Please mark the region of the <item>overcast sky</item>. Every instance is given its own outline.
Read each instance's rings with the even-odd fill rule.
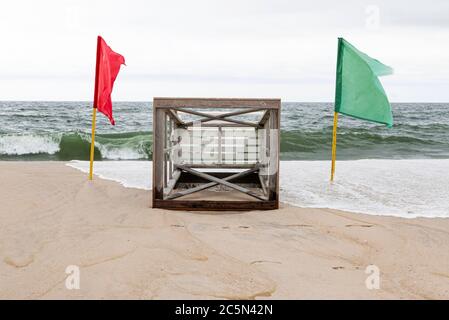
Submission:
[[[381,79],[392,102],[449,102],[449,0],[415,1],[398,0],[392,1],[336,0],[259,0],[151,1],[147,0],[109,1],[84,0],[62,1],[2,0],[0,4],[0,100],[91,100],[93,95],[96,36],[101,34],[113,49],[125,56],[127,66],[123,67],[116,82],[113,100],[150,101],[155,96],[194,97],[267,97],[280,98],[286,101],[334,101],[337,37],[342,36],[362,51],[394,68],[395,74]]]

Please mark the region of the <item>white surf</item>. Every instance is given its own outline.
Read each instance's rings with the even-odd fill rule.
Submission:
[[[423,217],[449,217],[449,159],[440,160],[370,160],[338,161],[336,167],[336,177],[333,183],[329,183],[330,161],[281,161],[280,175],[281,201],[301,207],[329,208],[369,214],[401,216],[406,218]],[[101,178],[116,181],[127,187],[151,190],[152,173],[152,165],[150,161],[97,161],[93,172]],[[88,172],[89,161],[72,161],[67,164],[84,172]]]

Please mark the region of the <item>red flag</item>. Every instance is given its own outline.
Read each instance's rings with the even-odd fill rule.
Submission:
[[[115,123],[112,112],[112,106],[111,95],[114,83],[122,64],[125,64],[125,60],[123,56],[115,52],[109,47],[101,36],[98,36],[97,45],[97,52],[96,71],[95,84],[94,107],[108,117],[113,126]]]

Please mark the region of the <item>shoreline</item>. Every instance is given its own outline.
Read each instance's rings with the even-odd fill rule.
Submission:
[[[337,177],[333,184],[329,183],[330,161],[281,161],[280,185],[281,189],[281,201],[302,208],[325,208],[372,215],[411,218],[421,217],[444,218],[449,217],[449,190],[447,182],[449,178],[449,173],[446,169],[449,165],[449,159],[437,160],[380,160],[367,159],[363,160],[337,161]],[[94,166],[94,173],[102,178],[118,182],[127,187],[134,187],[147,190],[151,190],[151,161],[123,161],[106,161],[96,162]],[[66,164],[88,174],[89,162],[73,160]],[[296,179],[290,179],[293,174]]]
[[[279,210],[217,213],[205,212],[171,211],[150,208],[150,191],[123,187],[119,183],[98,178],[88,182],[85,174],[66,165],[66,162],[18,162],[0,161],[1,190],[0,197],[0,216],[3,222],[0,228],[0,299],[90,299],[94,298],[195,299],[304,299],[314,298],[335,299],[378,299],[382,298],[449,299],[449,218],[403,218],[352,213],[329,209],[300,208],[283,203]],[[70,265],[79,265],[81,275],[80,290],[67,290],[65,286],[65,268]],[[374,264],[380,268],[380,290],[366,288],[366,267]]]

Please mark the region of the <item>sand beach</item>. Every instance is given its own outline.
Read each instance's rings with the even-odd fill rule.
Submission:
[[[97,178],[89,182],[85,174],[68,166],[63,162],[39,161],[17,162],[0,162],[0,284],[0,299],[287,299],[310,299],[314,298],[335,299],[449,299],[449,218],[419,218],[411,219],[350,213],[327,209],[307,209],[282,204],[280,210],[219,213],[157,210],[150,208],[151,192],[144,190],[123,187],[118,183]],[[68,290],[65,285],[66,268],[71,265],[78,266],[80,271],[80,290]],[[368,265],[376,265],[380,271],[380,289],[368,289],[365,282],[369,275],[365,272]]]

